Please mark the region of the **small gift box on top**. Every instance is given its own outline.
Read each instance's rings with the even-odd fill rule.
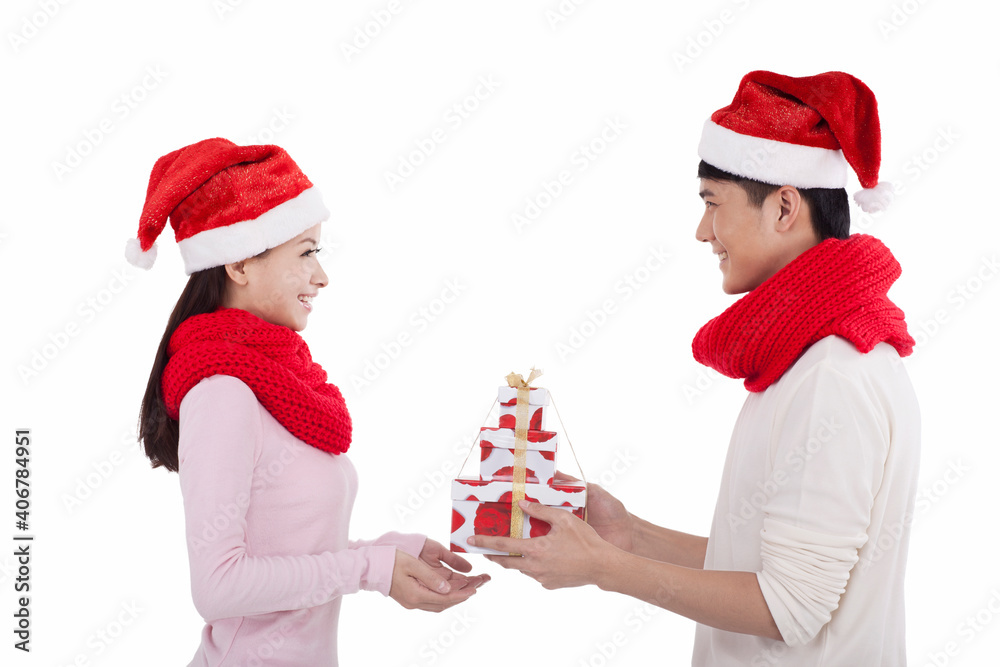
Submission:
[[[529,422],[528,429],[533,430],[545,430],[549,408],[549,395],[547,390],[543,388],[529,388],[528,402],[529,406]],[[498,399],[500,408],[499,427],[514,429],[515,425],[517,401],[517,388],[502,385],[498,392]]]
[[[476,442],[481,449],[479,478],[457,478],[452,485],[453,504],[451,550],[456,552],[498,554],[502,552],[467,545],[467,539],[472,535],[508,536],[525,540],[547,534],[551,528],[548,523],[524,515],[515,502],[521,498],[569,511],[581,518],[585,518],[587,488],[584,482],[554,483],[559,433],[542,429],[551,399],[546,389],[527,386],[541,372],[533,370],[527,381],[514,374],[507,376],[509,386],[500,387],[498,394],[501,410],[499,427],[482,427]]]

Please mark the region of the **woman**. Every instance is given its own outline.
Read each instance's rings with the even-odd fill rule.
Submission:
[[[160,343],[141,408],[139,434],[151,463],[179,473],[184,504],[193,599],[206,624],[192,665],[337,665],[336,628],[343,594],[376,589],[406,607],[438,611],[469,598],[489,576],[465,577],[448,567],[467,573],[472,565],[425,536],[388,533],[371,542],[347,541],[349,520],[358,478],[345,453],[351,443],[351,420],[340,391],[329,382],[298,332],[305,328],[314,298],[328,280],[316,257],[321,222],[329,215],[316,189],[284,150],[276,146],[238,146],[224,139],[208,139],[165,155],[153,166],[137,239],[130,239],[125,253],[131,263],[148,269],[155,258],[155,240],[170,219],[189,278]]]

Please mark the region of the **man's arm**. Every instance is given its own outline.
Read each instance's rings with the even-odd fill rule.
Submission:
[[[625,551],[645,558],[675,564],[688,568],[699,569],[703,567],[708,542],[707,538],[688,534],[661,527],[630,514],[621,502],[598,484],[588,483],[587,521],[604,540]],[[557,481],[580,481],[561,473],[557,473]]]
[[[662,527],[632,516],[632,525],[633,545],[632,554],[657,561],[674,564],[691,569],[703,569],[708,541],[707,537],[696,536]]]
[[[649,602],[707,625],[727,631],[756,635],[778,640],[782,639],[761,591],[756,573],[694,569],[655,560],[625,551],[604,540],[595,529],[564,510],[522,501],[521,507],[527,515],[549,522],[552,528],[548,535],[525,540],[502,537],[472,536],[469,544],[507,552],[520,552],[521,556],[486,556],[507,568],[519,570],[537,580],[547,589],[594,584],[605,590],[618,592]],[[671,543],[658,553],[680,553],[668,533],[682,534],[655,527],[653,544]],[[675,543],[693,545],[701,538],[684,536]]]
[[[781,636],[759,586],[756,572],[717,571],[687,568],[667,562],[660,562],[619,551],[611,556],[609,565],[595,575],[595,583],[604,590],[625,594],[661,607],[703,624],[723,630],[781,640]]]

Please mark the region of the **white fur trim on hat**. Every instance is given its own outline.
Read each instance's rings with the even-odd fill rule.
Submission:
[[[328,218],[329,214],[316,187],[310,187],[297,196],[267,211],[256,218],[201,232],[178,242],[187,275],[206,269],[250,258],[270,248],[278,246]]]
[[[698,150],[699,157],[710,165],[732,174],[775,185],[789,185],[799,188],[842,188],[846,186],[849,166],[841,150],[827,149],[794,144],[740,134],[708,120],[705,124]]]
[[[145,270],[149,270],[154,264],[157,254],[157,245],[155,241],[148,251],[143,251],[139,240],[133,237],[127,240],[126,244],[125,255],[128,262],[132,265]]]

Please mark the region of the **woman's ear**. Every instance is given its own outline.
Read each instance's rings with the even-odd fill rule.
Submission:
[[[246,260],[240,260],[240,261],[224,265],[226,272],[229,278],[238,285],[245,286],[249,280],[245,268],[245,264]]]

